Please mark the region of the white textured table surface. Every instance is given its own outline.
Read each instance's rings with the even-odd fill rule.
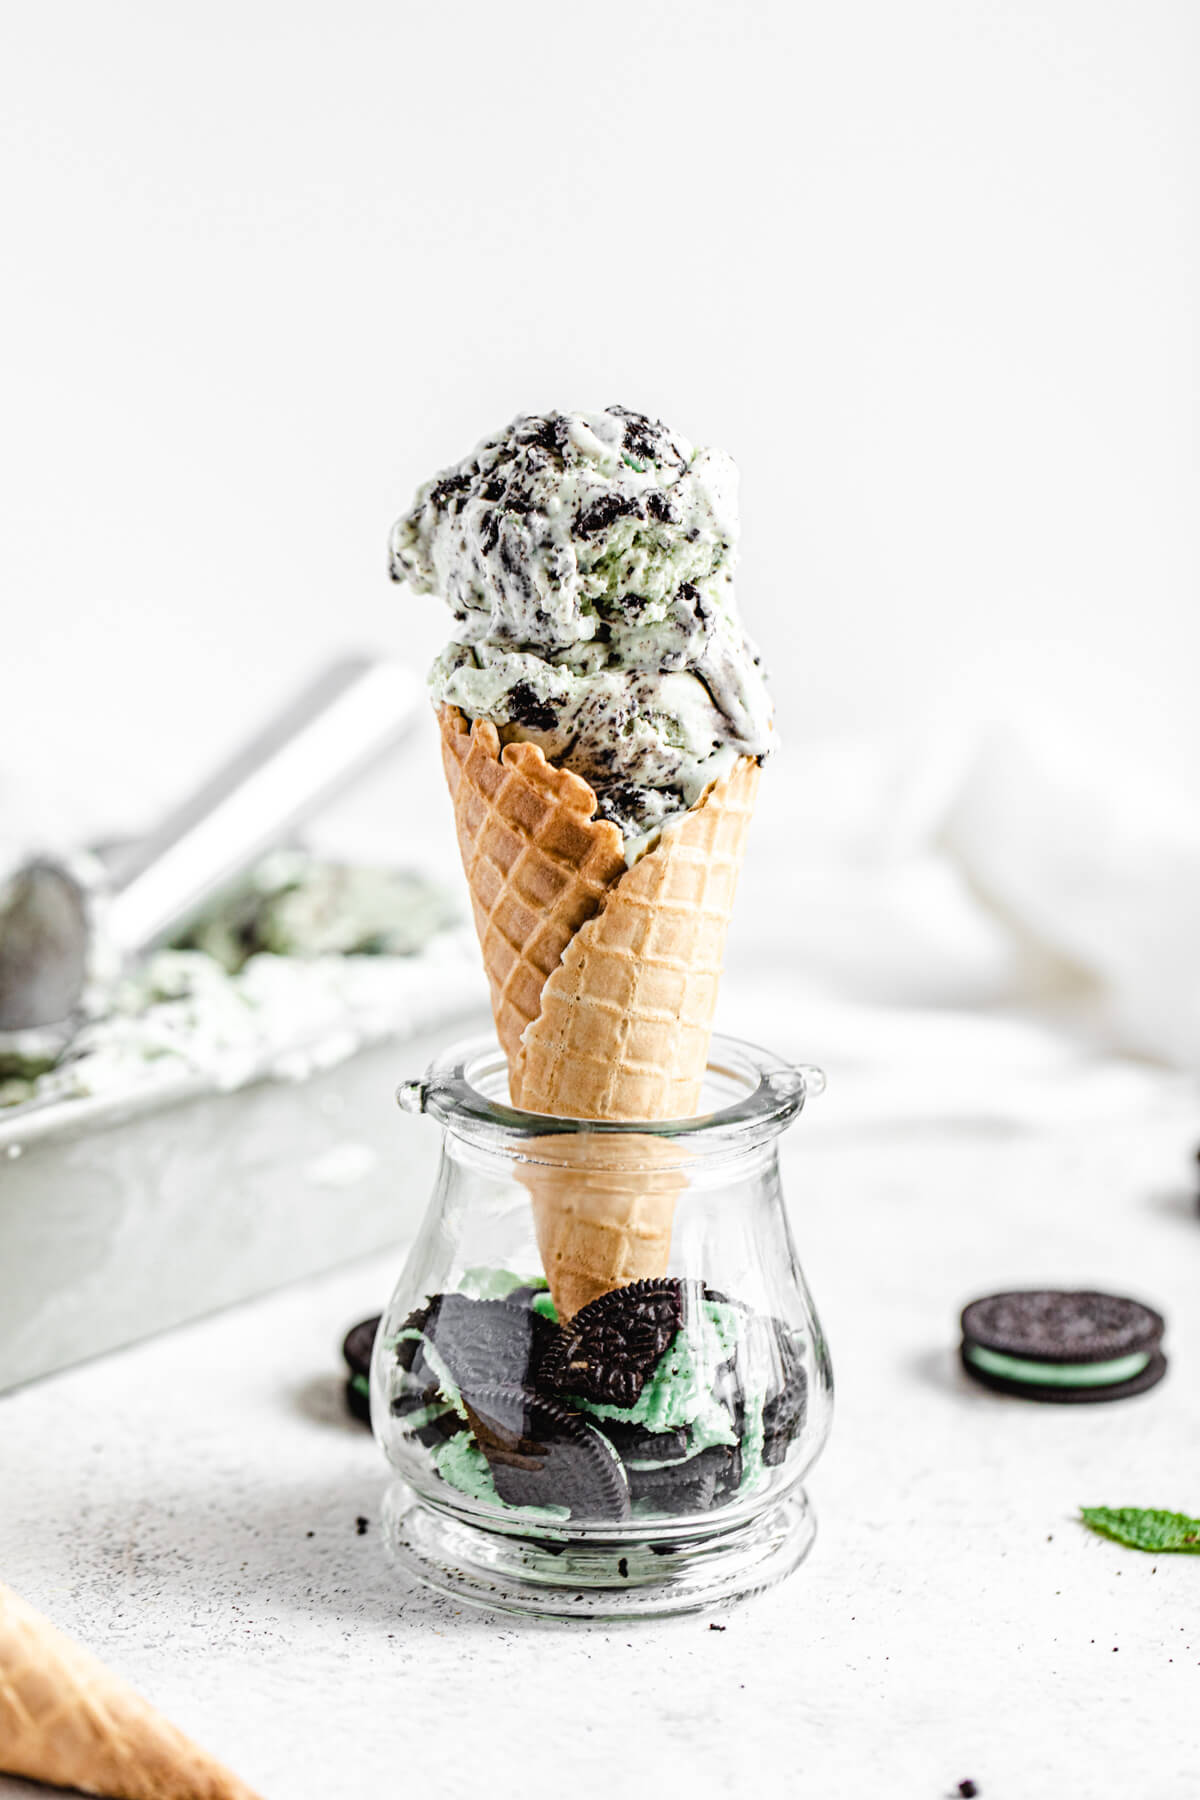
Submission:
[[[377,1523],[385,1470],[368,1435],[341,1413],[337,1349],[343,1329],[384,1302],[400,1257],[375,1259],[0,1399],[0,1569],[13,1585],[92,1646],[273,1800],[354,1800],[373,1792],[510,1795],[551,1785],[582,1800],[625,1792],[806,1793],[828,1800],[937,1800],[971,1778],[984,1800],[1119,1796],[1164,1800],[1200,1796],[1200,1558],[1140,1556],[1090,1536],[1072,1518],[1080,1503],[1200,1509],[1200,1310],[1196,1306],[1200,1235],[1188,1169],[1198,1121],[1178,1102],[1139,1123],[1058,1132],[837,1130],[835,1110],[793,1132],[786,1159],[798,1242],[833,1348],[839,1400],[832,1441],[811,1485],[821,1527],[810,1561],[783,1587],[727,1613],[648,1626],[533,1626],[471,1612],[410,1589],[383,1563]],[[1067,1408],[1008,1401],[966,1384],[954,1362],[956,1309],[972,1294],[1038,1281],[1115,1286],[1162,1305],[1173,1371],[1152,1394],[1119,1405]],[[4,1796],[41,1792],[0,1778]]]

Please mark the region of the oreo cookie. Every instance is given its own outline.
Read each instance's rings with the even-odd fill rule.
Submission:
[[[545,1352],[557,1333],[553,1324],[531,1308],[505,1300],[475,1300],[453,1292],[440,1297],[440,1304],[424,1326],[424,1334],[465,1396],[482,1387],[534,1385]]]
[[[440,1294],[408,1315],[401,1328],[395,1350],[395,1361],[402,1373],[398,1388],[391,1401],[390,1411],[397,1417],[407,1417],[445,1401],[440,1389],[441,1377],[425,1356],[426,1342],[424,1334],[436,1317],[444,1296]]]
[[[736,1492],[741,1479],[742,1463],[740,1445],[712,1445],[684,1461],[653,1468],[628,1467],[631,1497],[658,1512],[673,1515],[700,1513],[729,1500]]]
[[[801,1347],[796,1335],[780,1320],[772,1318],[765,1322],[773,1340],[775,1374],[763,1401],[763,1461],[768,1466],[777,1466],[785,1460],[788,1447],[803,1429],[807,1412],[808,1388]]]
[[[1090,1291],[1029,1290],[997,1294],[970,1303],[962,1313],[961,1361],[966,1372],[975,1380],[999,1392],[1051,1403],[1086,1403],[1130,1397],[1154,1387],[1168,1368],[1160,1347],[1165,1322],[1156,1311],[1129,1298]]]
[[[419,1334],[423,1334],[431,1318],[435,1316],[444,1296],[438,1295],[431,1301],[410,1313],[403,1323],[395,1354],[398,1365],[406,1371],[411,1370],[421,1349],[421,1339]]]
[[[678,1279],[643,1280],[603,1295],[587,1305],[558,1330],[541,1363],[539,1384],[545,1391],[582,1398],[594,1403],[629,1408],[636,1404],[646,1380],[680,1328],[683,1318],[683,1292]]]
[[[532,1309],[549,1308],[552,1304],[548,1290],[545,1286],[539,1287],[529,1284],[522,1284],[504,1296],[508,1303]]]
[[[359,1323],[348,1332],[343,1342],[342,1351],[349,1373],[345,1389],[346,1404],[350,1412],[365,1423],[370,1425],[370,1398],[369,1379],[371,1358],[375,1339],[381,1320],[381,1315],[376,1315]]]
[[[565,1506],[573,1518],[612,1521],[627,1519],[631,1511],[629,1485],[620,1459],[606,1437],[574,1410],[526,1386],[507,1384],[479,1388],[465,1403],[469,1425],[487,1461],[499,1497],[513,1507]]]
[[[624,1462],[637,1461],[674,1463],[683,1461],[689,1455],[690,1435],[686,1426],[663,1431],[653,1431],[642,1425],[629,1421],[597,1417],[594,1422],[614,1446]]]
[[[422,1423],[408,1433],[418,1442],[428,1448],[434,1448],[466,1430],[465,1421],[453,1406],[446,1404],[430,1406]]]

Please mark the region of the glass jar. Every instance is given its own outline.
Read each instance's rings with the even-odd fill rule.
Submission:
[[[514,1612],[608,1618],[689,1611],[754,1591],[789,1574],[810,1548],[816,1524],[800,1481],[822,1448],[831,1422],[832,1380],[828,1351],[793,1245],[779,1181],[778,1139],[825,1080],[818,1069],[788,1066],[747,1044],[718,1037],[712,1043],[702,1115],[685,1121],[627,1124],[559,1119],[517,1111],[507,1103],[507,1066],[494,1038],[455,1046],[397,1094],[404,1110],[431,1115],[443,1128],[442,1162],[428,1211],[376,1336],[371,1375],[372,1430],[401,1479],[389,1491],[383,1515],[389,1552],[407,1570],[456,1599]]]

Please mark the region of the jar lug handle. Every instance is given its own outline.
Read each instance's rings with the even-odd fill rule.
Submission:
[[[401,1110],[413,1115],[419,1115],[424,1112],[427,1093],[427,1085],[423,1080],[415,1079],[399,1083],[396,1092],[396,1101]]]
[[[816,1097],[821,1095],[826,1089],[826,1076],[823,1070],[813,1065],[794,1064],[795,1072],[803,1079],[806,1098]]]

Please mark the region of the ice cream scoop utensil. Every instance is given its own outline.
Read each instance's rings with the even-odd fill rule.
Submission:
[[[104,867],[87,858],[36,860],[17,872],[0,893],[0,1031],[66,1025],[90,981],[175,934],[250,864],[398,741],[413,719],[422,687],[410,672],[394,661],[349,655],[330,666],[260,733],[150,833]]]

